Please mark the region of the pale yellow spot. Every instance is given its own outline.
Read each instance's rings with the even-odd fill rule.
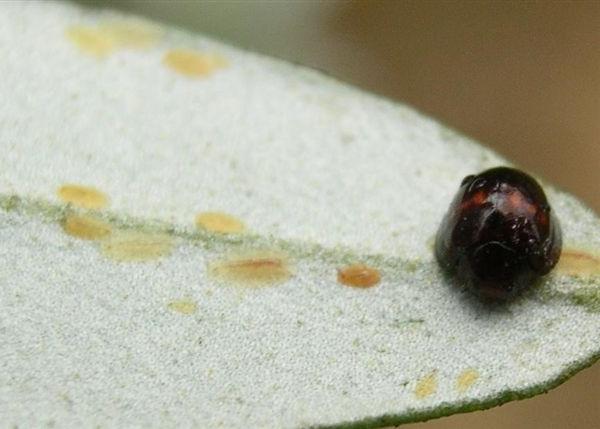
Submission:
[[[104,255],[112,259],[119,261],[143,261],[157,259],[170,253],[174,245],[173,240],[169,235],[129,231],[120,231],[114,233],[101,243],[101,249]]]
[[[465,392],[479,379],[479,375],[478,371],[472,368],[470,368],[463,371],[458,377],[456,381],[456,389],[461,393]]]
[[[562,252],[561,256],[555,271],[565,274],[581,277],[590,277],[600,275],[600,256],[572,249],[570,249]]]
[[[378,270],[363,264],[353,264],[338,270],[337,278],[339,282],[345,285],[358,288],[367,288],[372,287],[379,283],[381,278]]]
[[[100,57],[106,56],[108,54],[115,48],[114,40],[109,36],[97,28],[81,26],[72,26],[66,30],[66,36],[75,46],[85,53]]]
[[[182,314],[189,315],[195,313],[197,310],[197,303],[188,299],[181,299],[183,300],[178,300],[170,302],[167,307],[171,310]]]
[[[234,217],[225,213],[217,212],[205,212],[197,215],[196,220],[196,225],[201,228],[205,229],[212,232],[225,233],[240,233],[244,231],[245,227],[241,221]]]
[[[418,381],[414,391],[415,396],[419,399],[423,399],[435,393],[437,389],[437,376],[436,372],[432,372]]]
[[[90,240],[96,240],[104,238],[110,234],[112,229],[110,225],[98,219],[89,216],[81,215],[69,215],[65,217],[62,225],[65,232],[70,235],[78,238]]]
[[[106,39],[111,40],[114,46],[125,48],[148,48],[157,42],[162,36],[162,30],[157,26],[138,21],[117,21],[113,22],[109,22],[99,23],[98,30]]]
[[[284,255],[273,252],[266,252],[260,251],[241,255],[231,256],[225,259],[213,262],[209,266],[209,273],[224,280],[231,282],[249,286],[257,286],[281,283],[287,280],[291,277],[291,271],[287,259]]]
[[[65,202],[84,208],[91,209],[99,209],[105,207],[108,203],[108,197],[100,191],[92,187],[71,184],[60,186],[57,192],[58,196]]]
[[[219,69],[227,66],[228,62],[222,57],[216,54],[206,53],[202,53],[190,50],[180,49],[176,49],[166,53],[163,59],[164,64],[177,72],[186,76],[193,77],[204,77],[209,75]]]

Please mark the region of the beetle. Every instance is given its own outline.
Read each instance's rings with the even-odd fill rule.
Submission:
[[[442,268],[455,277],[469,289],[485,299],[505,300],[513,297],[552,270],[559,260],[562,246],[562,234],[559,222],[549,204],[542,188],[533,177],[517,169],[506,167],[497,167],[464,178],[437,232],[435,244],[435,255]]]

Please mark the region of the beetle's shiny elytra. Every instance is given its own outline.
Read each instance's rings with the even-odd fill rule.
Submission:
[[[456,276],[460,282],[483,297],[495,299],[507,299],[530,285],[553,268],[560,257],[562,242],[560,225],[547,201],[544,191],[532,177],[521,171],[506,167],[497,167],[478,174],[465,177],[441,224],[437,234],[435,249],[437,259],[444,269]]]

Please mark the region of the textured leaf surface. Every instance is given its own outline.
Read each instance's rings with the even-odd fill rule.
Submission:
[[[600,248],[599,220],[576,199],[547,186],[549,199],[562,222],[567,250],[561,267],[535,289],[510,305],[487,307],[449,284],[439,271],[432,255],[433,236],[461,177],[507,161],[406,107],[366,94],[308,70],[235,49],[210,40],[105,12],[84,10],[59,3],[22,3],[3,4],[0,10],[0,148],[0,357],[0,421],[26,427],[54,423],[61,427],[99,426],[296,427],[342,425],[368,427],[423,419],[490,406],[545,391],[597,358],[600,347],[600,271],[595,251]],[[379,273],[381,281],[358,288],[342,284],[339,269],[360,262]]]

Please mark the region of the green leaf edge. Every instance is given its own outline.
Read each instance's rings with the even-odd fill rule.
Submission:
[[[359,260],[374,264],[383,269],[398,269],[400,265],[409,273],[421,266],[430,263],[374,254],[360,254],[345,247],[326,248],[319,244],[278,238],[249,233],[241,235],[229,235],[217,234],[175,225],[164,221],[131,217],[106,210],[100,211],[76,208],[70,204],[54,203],[42,200],[0,193],[0,209],[6,212],[13,212],[30,217],[38,217],[50,223],[60,223],[67,214],[88,214],[107,221],[115,227],[153,233],[163,233],[191,242],[206,251],[221,252],[231,251],[232,246],[243,248],[266,248],[282,250],[290,253],[293,258],[319,259],[331,263],[348,263]],[[314,425],[309,427],[317,429],[367,429],[401,425],[407,423],[421,422],[446,416],[483,410],[499,406],[512,401],[526,399],[545,393],[560,385],[580,371],[590,366],[600,359],[600,350],[586,359],[573,363],[552,380],[519,390],[508,390],[496,396],[455,405],[439,405],[425,410],[400,414],[390,414],[328,425]],[[550,299],[567,298],[571,304],[581,306],[591,312],[600,312],[600,303],[596,309],[596,301],[600,299],[600,293],[584,300],[580,293],[586,290],[579,289],[571,293],[557,293],[540,291],[543,297]],[[600,281],[593,281],[595,286],[600,285]]]
[[[527,399],[547,392],[559,386],[580,371],[589,367],[600,359],[600,350],[590,357],[590,358],[574,363],[552,380],[546,383],[541,383],[522,390],[509,390],[493,398],[471,401],[458,406],[448,405],[439,405],[434,408],[412,413],[383,415],[379,417],[369,417],[361,420],[330,425],[322,425],[312,426],[316,429],[371,429],[425,421],[457,414],[485,410],[513,401]]]

